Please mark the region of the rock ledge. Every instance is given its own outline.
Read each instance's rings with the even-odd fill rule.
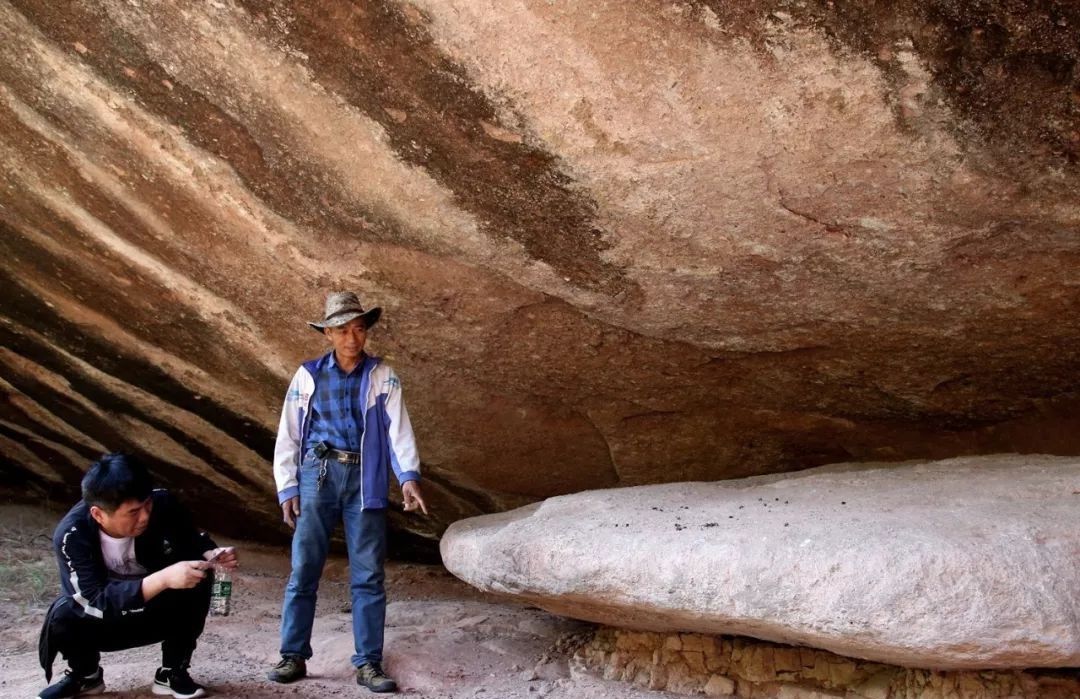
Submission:
[[[625,628],[739,635],[824,649],[847,656],[912,667],[947,669],[1076,667],[1080,659],[1080,459],[1011,455],[901,464],[851,464],[823,467],[795,473],[710,483],[685,483],[583,492],[504,513],[456,522],[441,541],[443,561],[454,574],[480,589],[517,596],[555,613]]]

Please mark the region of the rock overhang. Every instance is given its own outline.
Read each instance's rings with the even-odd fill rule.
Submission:
[[[398,517],[394,526],[432,540],[452,520],[578,489],[678,480],[727,478],[853,459],[935,458],[970,452],[1021,451],[1077,453],[1078,242],[1075,63],[1079,17],[1056,4],[1015,11],[993,2],[976,11],[946,1],[900,2],[884,16],[854,3],[680,3],[633,10],[616,2],[561,8],[538,2],[503,7],[459,0],[449,3],[229,3],[141,7],[119,2],[46,5],[17,1],[0,6],[2,216],[4,459],[18,490],[72,493],[72,479],[101,450],[125,448],[155,455],[155,472],[225,526],[259,534],[276,514],[266,457],[291,366],[323,349],[302,326],[329,287],[351,286],[389,311],[372,345],[399,366],[439,514],[432,522]]]

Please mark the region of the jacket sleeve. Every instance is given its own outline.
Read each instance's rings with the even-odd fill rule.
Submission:
[[[86,525],[73,524],[64,531],[58,531],[54,537],[54,547],[58,556],[61,573],[67,577],[63,585],[66,592],[72,596],[76,606],[84,615],[101,619],[114,619],[120,617],[123,612],[141,609],[145,604],[142,594],[142,580],[110,580],[104,565],[97,560],[93,546],[100,546],[97,536],[83,529]]]
[[[391,464],[396,477],[400,484],[413,480],[420,480],[420,462],[414,434],[409,416],[403,398],[400,380],[391,368],[388,383],[389,388],[385,401],[385,408],[388,419],[387,432]]]
[[[302,366],[294,375],[287,392],[281,413],[275,447],[273,470],[279,504],[299,494],[297,475],[301,449],[301,418],[299,414],[301,407],[301,390],[302,374],[306,371]]]

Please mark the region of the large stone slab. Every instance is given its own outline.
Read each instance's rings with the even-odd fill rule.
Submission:
[[[443,561],[455,575],[484,590],[515,595],[556,613],[613,625],[648,630],[736,634],[826,649],[840,654],[906,666],[945,669],[1080,666],[1080,459],[1009,455],[893,465],[853,464],[823,467],[791,474],[706,483],[683,483],[587,492],[554,498],[509,512],[463,520],[451,526],[442,540]]]

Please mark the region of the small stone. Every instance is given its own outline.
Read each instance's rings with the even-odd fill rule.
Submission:
[[[705,650],[705,644],[702,636],[697,634],[681,634],[680,637],[683,651],[692,651],[701,652]]]
[[[688,667],[693,674],[703,675],[707,673],[705,661],[703,652],[698,651],[683,651],[683,657]]]
[[[704,688],[704,692],[706,696],[715,697],[720,697],[732,695],[735,691],[735,682],[729,678],[719,675],[712,675],[709,679]]]

